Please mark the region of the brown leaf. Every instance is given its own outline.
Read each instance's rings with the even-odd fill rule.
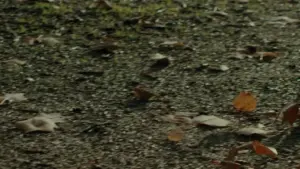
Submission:
[[[287,122],[292,126],[294,122],[295,122],[298,117],[298,116],[300,105],[299,103],[293,103],[289,105],[285,107],[284,107],[280,114],[282,114],[282,123]]]
[[[279,52],[258,52],[257,54],[259,55],[259,59],[265,61],[269,62],[270,61],[278,57],[279,56]]]
[[[182,140],[184,136],[184,131],[180,128],[175,128],[177,129],[173,129],[168,132],[168,140],[175,142],[178,142]]]
[[[255,110],[256,108],[257,101],[256,100],[254,96],[249,92],[243,91],[244,92],[240,92],[240,93],[233,101],[233,105],[236,109],[236,110],[244,112],[251,112]]]
[[[147,90],[145,86],[141,85],[139,85],[135,87],[133,92],[135,97],[139,100],[146,101],[148,101],[151,97],[155,96],[155,94]]]

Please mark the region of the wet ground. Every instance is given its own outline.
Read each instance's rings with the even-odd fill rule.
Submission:
[[[224,159],[231,147],[253,140],[253,138],[237,136],[234,132],[238,128],[263,124],[268,129],[279,132],[278,136],[261,140],[266,144],[275,147],[278,152],[278,160],[249,152],[236,157],[255,168],[280,169],[292,169],[299,165],[300,140],[296,127],[288,137],[282,130],[283,126],[266,116],[258,115],[272,111],[277,112],[286,104],[294,100],[299,92],[300,75],[298,62],[300,39],[298,18],[300,4],[277,0],[244,2],[240,1],[187,1],[183,3],[171,0],[159,1],[112,1],[112,4],[83,1],[50,2],[29,0],[22,2],[1,2],[0,52],[0,93],[24,93],[28,101],[12,103],[1,107],[0,130],[0,168],[23,169],[27,168],[60,169],[90,168],[113,169],[171,169],[220,168],[212,161]],[[161,116],[177,112],[187,112],[212,115],[232,121],[232,125],[226,128],[184,127],[185,138],[176,144],[167,139],[167,132],[176,125],[162,121]],[[24,133],[15,127],[15,122],[33,117],[40,113],[59,113],[67,118],[66,122],[58,124],[59,128],[51,133]],[[255,111],[246,115],[234,111],[232,101],[238,93],[245,90],[250,91],[257,97],[258,103]],[[279,56],[268,62],[245,54],[243,59],[236,50],[250,46],[261,52],[280,52]],[[136,101],[132,91],[139,84],[143,85],[160,97],[146,102]],[[170,63],[153,70],[149,69],[153,63],[152,56],[158,53],[171,58]],[[160,43],[176,41],[164,48]],[[48,38],[36,38],[41,35]]]

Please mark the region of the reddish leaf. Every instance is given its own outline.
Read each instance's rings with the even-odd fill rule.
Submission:
[[[257,141],[253,141],[252,144],[253,148],[256,153],[256,154],[261,155],[267,155],[273,157],[271,158],[276,158],[277,154],[277,152],[275,148],[269,147],[266,146]]]
[[[292,126],[294,122],[295,122],[298,117],[298,116],[300,105],[299,103],[294,103],[289,105],[284,108],[283,109],[281,112],[283,116],[282,119],[282,123],[287,122]]]

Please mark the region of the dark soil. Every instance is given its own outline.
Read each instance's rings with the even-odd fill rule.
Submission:
[[[295,19],[299,18],[300,5],[280,0],[259,1],[253,0],[246,4],[233,1],[193,1],[183,4],[173,0],[157,1],[112,1],[112,9],[108,6],[93,7],[90,1],[77,0],[62,2],[29,1],[22,2],[1,1],[0,52],[1,93],[24,93],[29,100],[24,102],[14,103],[1,107],[0,120],[0,168],[23,169],[73,169],[78,168],[127,169],[184,169],[219,168],[211,161],[224,159],[231,147],[240,145],[254,139],[236,135],[233,131],[241,127],[262,124],[268,128],[279,132],[278,136],[261,140],[267,145],[275,147],[278,152],[278,160],[248,152],[237,157],[256,168],[273,169],[292,169],[299,165],[300,137],[296,127],[288,137],[283,130],[284,126],[269,117],[257,115],[271,111],[277,111],[297,97],[300,82],[299,61],[300,36],[298,23],[284,23],[287,21],[271,21],[272,17],[286,16]],[[227,128],[185,127],[185,139],[178,143],[168,141],[166,132],[175,125],[162,121],[161,116],[177,112],[189,112],[213,115],[232,121],[233,125]],[[59,128],[53,133],[24,133],[15,127],[15,122],[36,116],[39,113],[59,113],[69,118],[66,122],[58,124]],[[254,113],[242,114],[234,111],[231,100],[243,90],[251,91],[259,99],[257,108]],[[233,59],[237,49],[248,45],[257,46],[257,51],[272,52],[279,52],[282,54],[268,63],[255,58]],[[160,97],[146,102],[136,101],[132,92],[138,84],[144,85]],[[144,76],[153,63],[151,58],[156,52],[173,58],[171,63]],[[58,39],[60,44],[38,43],[28,44],[28,39],[37,37],[41,35]],[[163,41],[181,41],[185,46],[165,48],[159,46]],[[4,61],[18,59],[27,62],[23,65]],[[221,64],[229,67],[228,71],[216,70]],[[112,45],[112,41],[116,42],[117,46]],[[219,13],[213,10],[226,12]]]

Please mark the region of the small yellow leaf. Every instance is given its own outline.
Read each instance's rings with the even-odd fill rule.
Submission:
[[[168,140],[176,142],[178,142],[182,140],[184,136],[184,133],[182,129],[180,128],[175,128],[177,129],[173,129],[168,132]]]

